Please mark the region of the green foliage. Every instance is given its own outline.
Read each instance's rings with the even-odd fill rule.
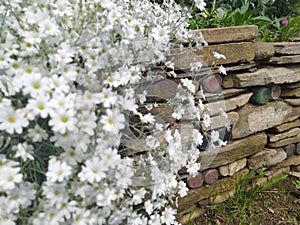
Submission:
[[[274,2],[273,0],[258,0],[252,1],[246,0],[242,1],[232,0],[219,0],[207,5],[207,9],[203,12],[198,12],[195,8],[192,14],[194,16],[190,21],[190,28],[193,29],[209,28],[224,27],[244,25],[257,25],[259,28],[260,40],[268,42],[281,41],[287,41],[299,36],[300,32],[300,16],[296,16],[297,14],[296,7],[292,7],[295,3],[292,1],[287,1],[283,2],[278,0]],[[285,25],[281,23],[283,19],[288,19],[288,24]],[[280,10],[282,6],[283,10]]]

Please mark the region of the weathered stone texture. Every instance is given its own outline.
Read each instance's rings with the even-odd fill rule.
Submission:
[[[223,111],[228,112],[236,109],[244,105],[248,102],[252,95],[252,93],[245,93],[247,94],[242,94],[235,97],[230,98],[222,100],[223,101],[217,101],[206,104],[210,111],[209,112],[210,115],[216,115],[220,113],[220,109],[225,110]]]
[[[273,57],[268,60],[268,63],[273,64],[284,64],[299,63],[300,61],[300,55],[286,55],[288,56]]]
[[[241,138],[245,137],[249,135],[257,132],[262,131],[280,124],[294,120],[298,118],[300,114],[300,107],[295,108],[282,101],[275,101],[273,102],[269,102],[264,105],[260,106],[255,106],[251,104],[246,104],[242,109],[238,111],[239,115],[239,121],[233,125],[232,132],[232,136],[234,139]]]
[[[296,136],[287,138],[277,141],[273,143],[268,143],[267,145],[270,147],[280,147],[294,143],[300,142],[300,134],[299,134]]]
[[[282,148],[277,148],[279,149],[266,149],[254,155],[248,159],[248,165],[250,169],[254,168],[258,168],[262,166],[273,166],[280,162],[281,162],[287,158],[287,154],[286,153]]]
[[[221,43],[232,42],[243,41],[247,41],[255,39],[258,35],[258,27],[254,25],[246,25],[242,26],[228,27],[220,28],[216,28],[202,29],[193,31],[195,35],[197,35],[201,32],[204,37],[206,42],[210,44]]]
[[[272,43],[262,42],[256,42],[254,43],[255,49],[255,60],[259,60],[268,59],[272,57],[275,53],[275,49]]]
[[[300,128],[294,128],[292,129],[282,133],[276,134],[268,134],[269,140],[271,142],[275,142],[279,140],[285,139],[286,138],[295,136],[299,134],[300,134]]]
[[[281,55],[300,55],[300,43],[298,42],[280,42],[278,43],[270,43],[274,46],[275,52],[276,54]]]
[[[244,159],[239,160],[224,166],[219,167],[219,171],[221,176],[231,176],[233,175],[245,167],[247,163],[247,159],[246,158],[242,158]]]
[[[270,129],[270,131],[278,133],[283,132],[292,128],[296,127],[300,127],[300,119],[296,119],[296,120],[289,122],[281,124]]]
[[[233,81],[232,81],[228,78],[227,84],[228,88],[232,82],[234,87],[242,87],[257,86],[269,84],[277,84],[292,83],[300,81],[300,65],[294,65],[296,66],[284,67],[277,67],[263,68],[256,71],[252,73],[248,73],[238,74],[234,76],[231,77]]]
[[[198,160],[201,164],[201,169],[204,170],[208,168],[214,168],[234,162],[241,159],[245,158],[258,152],[263,149],[267,141],[267,135],[263,133],[260,133],[255,135],[242,139],[230,142],[225,146],[221,148],[203,152],[201,152]]]

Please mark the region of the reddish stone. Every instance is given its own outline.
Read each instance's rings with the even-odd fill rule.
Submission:
[[[193,177],[187,179],[187,183],[188,187],[192,188],[196,188],[201,187],[204,181],[204,177],[202,173],[199,173],[197,176]]]
[[[208,77],[202,81],[202,86],[204,90],[205,91],[211,93],[215,93],[221,90],[222,88],[221,83],[222,85],[222,80],[221,76],[217,75],[213,75]]]
[[[210,169],[204,172],[204,180],[206,184],[214,184],[219,178],[219,173],[217,169]]]
[[[270,95],[271,99],[275,100],[279,98],[281,94],[281,87],[278,85],[273,85],[270,89]]]

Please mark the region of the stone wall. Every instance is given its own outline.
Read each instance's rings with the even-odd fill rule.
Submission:
[[[270,43],[261,43],[252,41],[258,36],[258,30],[256,26],[242,26],[229,28],[205,29],[201,31],[209,45],[201,50],[191,51],[185,48],[172,50],[171,55],[175,63],[175,69],[179,73],[176,79],[173,79],[175,86],[165,80],[170,79],[165,76],[155,85],[148,90],[152,93],[148,100],[157,101],[159,95],[168,98],[174,95],[179,78],[188,78],[193,80],[197,87],[204,85],[204,80],[209,76],[218,75],[218,70],[213,66],[220,63],[227,69],[227,75],[221,75],[222,81],[222,89],[212,93],[206,93],[207,97],[205,104],[212,110],[212,126],[207,131],[224,127],[224,118],[214,113],[221,106],[227,112],[231,125],[231,138],[226,146],[216,150],[202,149],[199,160],[202,169],[197,177],[188,178],[184,168],[179,173],[191,189],[186,197],[179,199],[178,206],[178,222],[185,223],[190,216],[197,217],[202,211],[200,206],[224,201],[234,193],[235,186],[241,177],[252,169],[262,167],[264,168],[265,177],[260,178],[256,181],[261,184],[275,176],[281,176],[283,172],[288,174],[292,171],[299,171],[300,167],[300,42]],[[271,93],[270,99],[263,103],[256,103],[254,96],[259,89],[267,88]],[[200,58],[204,65],[202,71],[196,74],[189,71],[190,64],[195,56]],[[157,112],[163,113],[165,120],[171,123],[176,123],[166,108],[157,106]],[[227,59],[216,60],[213,56],[212,51],[225,55]]]

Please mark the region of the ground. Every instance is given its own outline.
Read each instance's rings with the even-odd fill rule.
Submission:
[[[300,225],[300,187],[295,185],[291,180],[295,178],[288,178],[280,181],[267,190],[260,190],[253,194],[248,192],[242,193],[241,191],[240,195],[233,200],[226,201],[224,204],[210,206],[202,216],[189,224],[192,225],[226,224],[235,225],[246,225],[251,224],[256,225]]]

